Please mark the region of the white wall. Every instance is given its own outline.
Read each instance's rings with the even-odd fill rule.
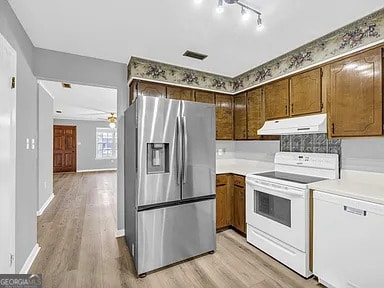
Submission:
[[[377,137],[375,138],[359,138],[343,139],[341,144],[342,150],[341,155],[342,159],[341,163],[342,169],[355,170],[367,171],[384,173],[384,137]]]
[[[96,159],[96,128],[100,127],[103,128],[109,128],[108,122],[104,121],[94,121],[76,120],[54,119],[54,125],[71,125],[77,127],[77,171],[88,170],[116,169],[117,169],[117,159]]]
[[[217,159],[235,158],[240,159],[245,159],[261,161],[272,162],[274,158],[274,154],[279,151],[280,147],[280,141],[222,141],[218,140],[216,143],[216,149],[225,149],[225,155],[217,155]]]
[[[53,100],[50,94],[40,85],[38,85],[38,156],[38,175],[39,179],[38,200],[38,205],[37,210],[40,210],[44,204],[49,198],[53,192],[53,162],[52,158],[53,152],[53,131],[52,127],[53,123],[53,119],[52,115],[53,111]]]
[[[16,215],[15,268],[18,273],[37,242],[37,224],[36,211],[38,195],[37,158],[37,150],[26,150],[25,147],[26,138],[32,138],[37,139],[37,83],[32,71],[33,45],[7,1],[0,0],[0,32],[7,40],[17,52],[16,107],[16,201]]]

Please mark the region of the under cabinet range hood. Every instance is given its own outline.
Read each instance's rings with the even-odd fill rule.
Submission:
[[[305,116],[300,117],[288,118],[276,120],[266,121],[263,127],[257,131],[259,135],[279,135],[302,134],[323,133],[327,133],[327,114],[319,114],[315,115]]]

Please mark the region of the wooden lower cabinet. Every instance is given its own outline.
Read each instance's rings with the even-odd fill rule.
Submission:
[[[217,175],[216,186],[216,229],[226,228],[231,226],[242,233],[246,233],[245,212],[245,178],[244,176],[228,174]]]
[[[245,189],[244,184],[242,187],[236,185],[236,181],[233,187],[233,215],[232,226],[241,232],[246,233],[245,208],[246,206],[245,203]],[[237,178],[241,177],[244,178],[243,176],[233,175],[233,177],[237,177]]]

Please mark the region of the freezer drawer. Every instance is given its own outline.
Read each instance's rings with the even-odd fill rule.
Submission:
[[[215,250],[216,246],[215,199],[208,200],[163,208],[138,212],[137,257],[137,273],[140,274],[174,263],[200,254]]]
[[[353,199],[315,191],[314,196],[314,255],[313,272],[319,278],[320,282],[329,287],[346,288],[371,288],[382,287],[384,280],[384,275],[383,271],[384,263],[384,251],[382,248],[384,241],[384,205],[380,205]]]

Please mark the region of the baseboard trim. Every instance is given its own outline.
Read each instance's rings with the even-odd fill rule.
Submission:
[[[55,195],[52,193],[45,203],[43,205],[37,212],[37,216],[41,216],[44,212],[46,208],[47,208],[53,199]]]
[[[107,168],[103,169],[91,169],[81,170],[77,170],[78,173],[89,172],[94,172],[109,171],[117,171],[117,168]]]
[[[19,273],[20,274],[27,274],[32,265],[40,250],[40,247],[37,243],[32,250],[30,254],[26,260],[24,264]]]
[[[119,229],[121,230],[117,230],[115,234],[116,239],[117,238],[125,236],[125,229]]]

